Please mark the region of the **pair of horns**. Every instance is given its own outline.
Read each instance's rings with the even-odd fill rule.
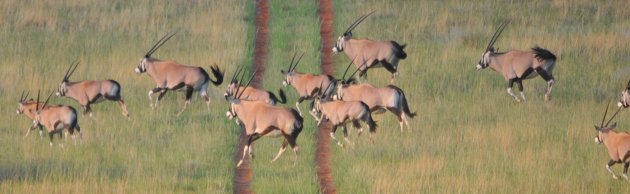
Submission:
[[[605,108],[605,113],[603,117],[602,122],[600,126],[600,128],[608,127],[608,126],[610,123],[612,121],[622,108],[623,107],[619,107],[618,109],[608,121],[604,124],[604,123],[606,119],[607,114],[609,106],[607,104],[606,110]]]
[[[298,62],[295,62],[295,58],[297,54],[298,53],[294,53],[294,55],[292,59],[288,69],[287,72],[291,72],[294,71],[297,66],[301,60],[304,54],[304,53],[301,54],[297,61]]]
[[[328,90],[332,86],[334,82],[331,81],[326,87],[325,90],[323,87],[323,82],[324,81],[320,82],[320,86],[319,89],[320,89],[319,93],[319,97],[322,98],[323,98]],[[321,90],[322,88],[323,90]]]
[[[342,76],[341,80],[345,81],[345,77],[350,67],[352,66],[353,62],[356,58],[356,56],[348,65],[344,72],[343,76]],[[363,64],[356,69],[349,77],[350,80],[362,67],[366,66],[366,63]]]
[[[26,92],[26,96],[24,90],[21,94],[19,102],[23,102],[27,99],[30,92]]]
[[[505,28],[506,26],[510,21],[511,20],[507,20],[503,22],[495,32],[492,37],[490,41],[487,46],[485,51],[489,51],[493,46],[496,41]]]
[[[153,45],[145,55],[146,58],[150,57],[154,52],[158,49],[167,41],[179,31],[175,31],[175,32],[168,34],[167,34],[161,38],[158,42]]]
[[[369,16],[375,12],[376,11],[373,11],[360,17],[354,22],[344,31],[344,35],[349,34],[347,33],[351,33],[351,31],[355,28],[364,20]]]
[[[235,83],[237,80],[237,78],[240,73],[242,69],[241,66],[238,66],[231,79],[231,83]]]
[[[235,92],[234,95],[234,99],[240,99],[240,98],[243,94],[245,90],[250,84],[256,74],[256,72],[254,71],[251,76],[246,85],[242,87],[243,89],[241,90],[239,90],[241,87],[237,87]],[[243,80],[242,80],[245,74],[244,72],[239,81],[239,83],[242,83]]]
[[[67,81],[69,78],[75,71],[78,66],[79,62],[78,59],[73,62],[72,62],[70,66],[67,70],[64,76],[63,81]]]
[[[40,91],[38,90],[36,105],[36,111],[38,111],[45,108],[50,98],[54,92],[53,90],[46,99],[46,100],[41,108],[39,106],[40,95]]]

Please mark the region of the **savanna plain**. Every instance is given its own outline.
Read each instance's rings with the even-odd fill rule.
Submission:
[[[410,121],[411,129],[400,132],[396,118],[389,113],[373,115],[379,124],[372,144],[366,136],[357,137],[356,129],[349,129],[354,145],[346,149],[333,145],[332,169],[337,190],[346,193],[629,193],[630,183],[612,179],[604,167],[609,157],[605,147],[594,143],[594,125],[600,122],[605,106],[616,102],[630,75],[630,4],[622,1],[553,0],[549,1],[416,1],[351,0],[334,2],[334,24],[337,37],[357,16],[377,10],[353,31],[354,36],[380,40],[394,40],[407,44],[408,58],[399,64],[400,74],[395,84],[405,91],[412,110],[419,114]],[[254,1],[115,0],[111,1],[79,0],[46,1],[0,0],[0,89],[0,193],[231,193],[239,128],[225,117],[228,106],[222,95],[227,85],[210,86],[211,110],[207,110],[201,98],[195,93],[190,108],[179,117],[174,116],[184,103],[184,93],[168,93],[156,111],[151,110],[147,96],[154,83],[147,75],[135,75],[133,70],[149,47],[163,35],[174,30],[180,31],[152,56],[207,68],[214,63],[227,72],[227,81],[239,64],[250,68],[253,49],[254,19]],[[127,122],[114,102],[103,102],[92,107],[95,119],[80,115],[79,122],[83,130],[83,143],[75,145],[69,139],[63,148],[49,146],[47,137],[42,138],[36,133],[23,137],[31,122],[26,116],[14,114],[21,91],[44,92],[56,89],[70,63],[78,58],[80,65],[70,80],[113,79],[121,83],[124,97],[133,120]],[[287,67],[294,52],[304,52],[305,56],[297,70],[304,72],[320,73],[320,41],[316,1],[299,0],[295,1],[271,1],[269,58],[263,86],[273,92],[282,86],[280,69]],[[293,152],[287,152],[275,163],[269,162],[282,142],[281,138],[263,138],[255,142],[252,189],[259,193],[318,193],[318,186],[314,161],[316,124],[310,116],[305,116],[305,127],[298,140],[301,150],[297,166],[292,167]],[[524,82],[528,102],[518,103],[506,94],[506,81],[497,73],[490,70],[478,71],[474,67],[496,27],[506,19],[512,20],[495,45],[502,51],[514,49],[525,50],[537,45],[554,52],[559,58],[554,73],[556,83],[549,102],[542,101],[546,83],[539,77]],[[368,82],[378,86],[389,84],[389,74],[383,69],[376,69],[369,72]],[[630,131],[630,113],[623,110],[615,120],[620,131]],[[338,78],[350,59],[341,54],[335,56]],[[81,111],[79,104],[67,98],[53,97],[50,103],[71,105]],[[284,88],[290,98],[286,106],[293,106],[297,98],[294,89]],[[620,174],[622,164],[613,168]],[[302,103],[302,110],[308,109],[307,103]]]

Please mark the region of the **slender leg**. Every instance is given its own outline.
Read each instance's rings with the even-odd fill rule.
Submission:
[[[88,114],[91,119],[96,120],[97,120],[93,115],[91,111],[91,107],[89,102],[88,102],[85,107],[85,110],[84,115],[87,114]]]
[[[549,101],[551,91],[552,91],[554,81],[554,77],[549,72],[545,71],[542,67],[539,67],[534,70],[547,82],[547,90],[545,94],[545,101]]]
[[[352,146],[354,145],[349,141],[348,136],[348,131],[345,123],[343,126],[344,141],[349,145]]]
[[[211,101],[208,95],[207,96],[207,92],[203,91],[202,93],[201,91],[201,95],[204,99],[206,103],[208,111],[210,111],[210,103]]]
[[[163,89],[159,87],[157,87],[149,91],[148,96],[150,104],[150,106],[154,111],[157,106],[157,101],[159,101],[159,97],[158,96],[158,100],[157,100],[155,105],[153,104],[152,95],[159,92],[162,92]],[[162,95],[161,93],[160,95]]]
[[[517,78],[513,78],[509,80],[508,83],[507,93],[512,97],[518,102],[522,102],[521,101],[512,91],[512,89],[513,85]]]
[[[306,100],[305,99],[304,97],[299,97],[299,98],[296,103],[296,107],[300,116],[304,116],[303,115],[300,109],[299,104],[303,102],[302,101]]]
[[[247,144],[244,146],[241,160],[237,163],[237,168],[241,166],[245,158],[248,154],[247,155],[248,151],[248,150],[253,140],[253,134],[251,135],[249,135]]]
[[[314,111],[309,111],[309,112],[311,115],[312,116],[315,118],[316,122],[318,122],[319,124],[320,121],[318,117]]]
[[[624,167],[623,176],[626,180],[630,180],[627,175],[628,169],[629,165],[630,167],[630,162],[626,162],[628,163],[624,163]]]
[[[517,79],[516,82],[517,82],[521,97],[524,103],[526,101],[524,93],[524,87],[523,89],[522,79]]]
[[[123,99],[121,98],[122,99],[118,100],[118,103],[122,110],[122,114],[126,117],[127,117],[128,120],[131,120],[131,118]]]
[[[612,160],[610,160],[606,166],[606,169],[609,170],[607,171],[611,173],[614,179],[618,179],[618,178],[614,172],[613,172],[611,168],[616,162]]]
[[[190,104],[190,100],[192,96],[193,90],[192,88],[187,88],[186,93],[186,99],[184,105],[184,106],[181,111],[176,115],[179,116],[186,110],[188,105]]]
[[[295,156],[293,166],[295,166],[297,162],[299,153],[299,147],[296,142],[296,140],[297,136],[295,136],[285,135],[285,138],[287,138],[289,144],[292,148],[295,154]]]
[[[279,158],[286,149],[286,146],[288,145],[288,141],[285,136],[285,139],[281,146],[280,150],[279,151],[274,158],[273,158],[271,162],[273,163],[274,162]]]
[[[50,146],[51,148],[53,145],[53,141],[54,133],[50,132],[49,132]]]
[[[338,127],[336,124],[335,127],[334,125],[330,133],[330,137],[334,140],[336,144],[342,147],[343,147],[343,144],[338,141],[335,136],[336,135],[334,135]]]

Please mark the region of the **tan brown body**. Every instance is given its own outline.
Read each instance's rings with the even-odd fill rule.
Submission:
[[[279,94],[280,98],[279,98],[273,93],[269,91],[255,88],[250,86],[246,88],[237,83],[233,83],[228,86],[228,88],[224,94],[225,97],[232,95],[234,91],[239,90],[243,90],[243,97],[240,99],[246,99],[252,101],[261,101],[271,105],[276,105],[276,103],[282,103],[282,104],[286,103],[286,96],[282,90],[279,90]]]
[[[335,79],[329,75],[317,75],[306,73],[302,73],[295,71],[291,71],[293,72],[285,73],[285,78],[283,82],[284,87],[285,86],[291,85],[295,90],[298,93],[299,97],[295,105],[301,116],[302,114],[298,104],[302,103],[305,100],[313,100],[317,92],[315,91],[320,91],[322,89],[321,86],[327,86],[331,84],[334,86],[329,89],[323,93],[327,96],[330,95],[334,92]],[[319,119],[311,113],[316,120]]]
[[[146,73],[153,79],[156,84],[155,88],[149,91],[150,106],[154,109],[157,107],[158,103],[167,91],[178,91],[185,92],[186,98],[183,109],[176,115],[180,115],[186,109],[190,102],[193,92],[198,91],[201,97],[203,97],[209,111],[210,105],[210,99],[207,93],[209,82],[211,82],[216,86],[220,85],[223,80],[223,74],[216,65],[211,66],[211,71],[217,80],[212,80],[207,72],[202,67],[184,65],[172,60],[161,60],[151,57],[152,54],[169,39],[176,33],[171,34],[168,34],[161,39],[150,49],[140,61],[139,65],[134,69],[137,74]],[[152,94],[159,93],[158,98],[153,105]]]
[[[376,67],[383,67],[391,73],[392,75],[390,82],[394,82],[395,78],[398,74],[398,65],[399,61],[406,58],[407,54],[404,52],[405,44],[402,45],[394,41],[378,41],[366,39],[353,39],[351,31],[368,16],[375,12],[370,13],[362,16],[358,19],[344,32],[342,36],[339,36],[335,46],[332,49],[335,54],[339,52],[345,52],[350,59],[353,59],[353,63],[361,70],[360,76],[366,75],[368,69]]]
[[[370,109],[367,104],[360,101],[326,101],[322,102],[319,98],[314,101],[313,108],[315,112],[320,112],[321,114],[319,121],[328,120],[333,126],[330,136],[338,145],[343,146],[335,137],[334,134],[339,126],[343,126],[344,140],[349,144],[351,144],[348,138],[346,123],[353,122],[354,127],[358,129],[360,135],[363,129],[358,121],[362,121],[368,125],[370,133],[374,133],[376,129],[376,124],[372,118]]]
[[[57,90],[56,96],[64,96],[72,99],[78,102],[85,109],[84,114],[89,114],[92,118],[91,105],[97,103],[104,101],[106,99],[112,101],[117,101],[122,110],[122,114],[129,119],[130,117],[121,94],[122,90],[121,85],[117,82],[113,80],[101,80],[95,81],[91,80],[72,82],[69,79],[76,69],[79,63],[77,61],[76,64],[71,64],[63,78]]]
[[[81,129],[78,123],[78,116],[75,109],[70,106],[57,105],[53,106],[44,106],[44,103],[37,103],[31,99],[27,101],[23,101],[19,103],[18,114],[24,114],[33,121],[33,126],[28,129],[25,136],[28,136],[31,130],[36,128],[40,128],[40,137],[41,135],[41,126],[46,127],[49,135],[51,146],[53,141],[53,136],[57,133],[61,139],[63,134],[63,130],[66,129],[68,133],[72,135],[73,139],[75,139],[74,132],[78,132],[81,138]],[[37,115],[37,104],[41,109],[38,117]]]
[[[551,52],[543,48],[537,46],[532,48],[531,51],[524,51],[514,50],[503,53],[496,52],[493,46],[494,44],[505,27],[510,21],[503,23],[497,30],[491,39],[476,67],[479,70],[489,67],[502,75],[507,82],[507,93],[517,101],[521,101],[512,91],[513,84],[517,82],[522,100],[525,101],[524,89],[522,82],[523,80],[532,78],[540,75],[547,83],[547,89],[544,97],[547,102],[549,99],[554,81],[553,72],[557,57]]]
[[[275,136],[282,135],[285,139],[278,153],[272,161],[275,161],[285,150],[287,145],[291,146],[296,155],[294,162],[294,165],[297,160],[298,147],[296,140],[303,127],[303,119],[294,109],[273,106],[263,102],[255,101],[239,100],[239,98],[230,100],[230,109],[226,115],[230,118],[237,117],[243,125],[247,135],[249,136],[249,139],[243,150],[243,157],[237,166],[240,166],[245,158],[247,152],[251,156],[251,143],[261,137],[269,135]]]
[[[58,92],[56,93],[60,96],[64,96],[72,99],[78,102],[85,109],[84,114],[88,114],[89,113],[92,117],[91,110],[91,105],[101,102],[105,100],[116,101],[119,105],[122,111],[122,113],[125,117],[130,118],[128,111],[121,94],[122,89],[119,83],[113,80],[100,80],[96,81],[90,80],[85,81],[73,82],[66,81],[61,84]]]
[[[403,122],[409,127],[407,116],[413,118],[416,114],[410,112],[406,98],[403,91],[398,87],[391,85],[384,87],[378,88],[366,83],[362,84],[352,84],[340,85],[334,98],[338,100],[349,101],[361,101],[369,107],[371,111],[376,111],[380,109],[387,109],[398,117],[401,131],[403,130]]]
[[[595,125],[595,130],[597,131],[597,135],[595,138],[595,142],[599,144],[603,143],[607,148],[610,159],[606,166],[606,168],[611,175],[612,175],[614,179],[617,179],[617,175],[613,172],[611,168],[614,164],[619,163],[624,163],[623,176],[626,180],[630,180],[627,175],[628,169],[630,165],[630,134],[623,132],[618,132],[613,130],[616,128],[616,123],[613,123],[612,126],[607,126],[614,118],[623,107],[619,107],[615,114],[604,124],[608,110],[608,106],[607,106],[602,123],[599,127]]]

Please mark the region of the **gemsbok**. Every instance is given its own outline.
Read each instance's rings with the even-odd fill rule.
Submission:
[[[316,75],[308,73],[302,73],[295,71],[295,69],[299,63],[303,55],[301,55],[298,59],[296,63],[295,59],[296,55],[294,54],[293,58],[287,70],[280,70],[284,77],[284,79],[282,82],[283,86],[291,86],[295,89],[299,96],[298,100],[297,100],[295,105],[297,109],[301,116],[303,116],[299,106],[304,100],[311,100],[315,97],[316,91],[321,90],[321,84],[327,85],[332,84],[334,86],[324,92],[325,95],[329,95],[333,93],[335,88],[335,78],[329,75]],[[309,112],[315,119],[319,121],[317,116],[313,112]]]
[[[212,73],[216,79],[216,81],[211,79],[208,73],[202,67],[184,65],[172,60],[160,60],[152,57],[151,55],[173,36],[177,33],[174,33],[165,35],[152,47],[151,47],[140,61],[139,65],[134,69],[137,74],[146,73],[154,80],[157,86],[148,93],[150,105],[153,109],[157,108],[158,103],[167,91],[171,90],[185,92],[186,99],[183,109],[177,114],[178,116],[185,111],[190,103],[190,100],[194,91],[200,92],[200,96],[204,98],[209,111],[210,108],[210,99],[207,93],[209,82],[212,82],[216,86],[220,85],[223,81],[223,74],[216,65],[216,64],[210,67]],[[159,95],[154,105],[153,102],[152,95],[158,93]]]
[[[264,90],[249,86],[245,88],[241,85],[242,79],[246,73],[244,71],[242,75],[240,80],[237,79],[238,75],[240,74],[242,69],[238,67],[235,73],[232,77],[231,81],[227,88],[225,94],[224,92],[224,97],[233,96],[235,91],[242,89],[243,95],[247,100],[254,101],[261,101],[267,103],[271,105],[275,105],[277,103],[286,104],[286,95],[282,89],[279,89],[279,99],[273,92]]]
[[[514,83],[517,83],[522,100],[525,101],[524,91],[522,81],[526,79],[530,79],[540,75],[547,83],[547,89],[544,97],[545,101],[549,101],[550,95],[554,82],[553,71],[556,61],[556,56],[548,50],[535,46],[529,51],[512,50],[507,52],[501,53],[495,51],[494,44],[502,32],[510,21],[506,21],[499,27],[492,37],[476,67],[479,70],[489,67],[495,71],[503,75],[504,79],[508,82],[507,89],[507,93],[518,102],[522,101],[513,93],[512,88]]]
[[[248,154],[253,159],[251,148],[253,142],[263,136],[277,136],[282,135],[285,139],[277,155],[273,158],[272,162],[276,161],[286,149],[287,144],[291,146],[295,154],[294,167],[298,158],[298,152],[299,148],[296,142],[298,136],[302,130],[303,126],[303,119],[296,110],[289,108],[276,107],[260,101],[250,101],[246,99],[241,99],[242,91],[237,89],[234,96],[228,96],[227,99],[230,105],[229,109],[226,113],[228,119],[236,118],[240,120],[248,137],[248,141],[243,150],[243,155],[237,166],[239,168]],[[245,87],[249,86],[250,79]]]
[[[64,76],[57,90],[56,95],[59,96],[64,96],[74,100],[84,107],[84,115],[87,114],[93,118],[91,110],[91,105],[105,100],[116,101],[122,110],[122,114],[130,120],[131,119],[121,93],[122,89],[119,83],[114,80],[88,80],[73,82],[69,81],[70,76],[74,73],[79,64],[77,61],[75,64],[71,64]]]
[[[81,130],[78,123],[78,116],[75,109],[71,107],[67,106],[47,106],[48,101],[53,93],[52,91],[40,108],[39,93],[38,91],[37,100],[35,103],[35,117],[33,120],[33,127],[39,127],[43,126],[47,128],[50,140],[50,145],[53,146],[53,138],[55,134],[58,134],[61,140],[63,137],[63,130],[67,128],[67,132],[71,135],[73,140],[76,142],[75,133],[75,129],[79,134],[79,138],[82,139],[82,135]]]
[[[358,84],[354,84],[349,80],[345,80],[345,73],[341,80],[338,85],[337,91],[333,98],[335,100],[350,101],[361,101],[368,105],[371,111],[377,113],[382,112],[383,108],[391,112],[396,115],[399,121],[401,131],[403,131],[403,121],[409,129],[408,117],[412,118],[417,114],[411,112],[405,95],[403,90],[393,85],[377,88],[368,83]]]
[[[319,93],[311,104],[312,112],[321,113],[321,116],[317,125],[319,126],[324,119],[330,121],[333,127],[330,133],[331,138],[340,146],[345,147],[342,143],[337,140],[334,134],[340,125],[343,129],[344,141],[348,144],[352,145],[348,138],[347,123],[352,122],[354,127],[358,130],[358,135],[362,135],[363,129],[358,121],[362,121],[367,124],[371,136],[376,130],[376,124],[372,118],[370,109],[367,104],[360,101],[332,101],[331,98],[323,93]],[[332,84],[329,84],[324,91],[328,90]]]
[[[627,180],[629,180],[627,173],[630,165],[630,134],[623,132],[615,132],[616,123],[613,123],[612,126],[607,126],[622,108],[623,107],[619,107],[616,113],[604,124],[608,110],[608,106],[607,106],[602,123],[599,127],[595,125],[595,129],[597,132],[597,136],[595,137],[595,141],[598,145],[602,143],[607,147],[610,159],[606,166],[606,168],[612,175],[614,179],[617,179],[617,175],[613,172],[611,168],[614,164],[619,163],[624,163],[623,177]]]
[[[383,67],[392,74],[390,83],[393,83],[398,74],[398,64],[400,60],[404,59],[408,56],[404,51],[406,44],[400,44],[393,40],[387,41],[376,41],[368,39],[356,39],[352,38],[352,30],[357,27],[360,23],[374,12],[374,11],[360,17],[354,22],[344,31],[343,35],[339,36],[335,45],[332,49],[335,54],[339,52],[345,52],[348,57],[353,60],[353,63],[357,65],[361,72],[358,76],[363,77],[365,76],[369,68]],[[366,66],[359,66],[359,64],[366,64]]]
[[[623,92],[622,90],[621,98],[617,105],[618,105],[618,107],[628,108],[630,105],[630,80]]]

